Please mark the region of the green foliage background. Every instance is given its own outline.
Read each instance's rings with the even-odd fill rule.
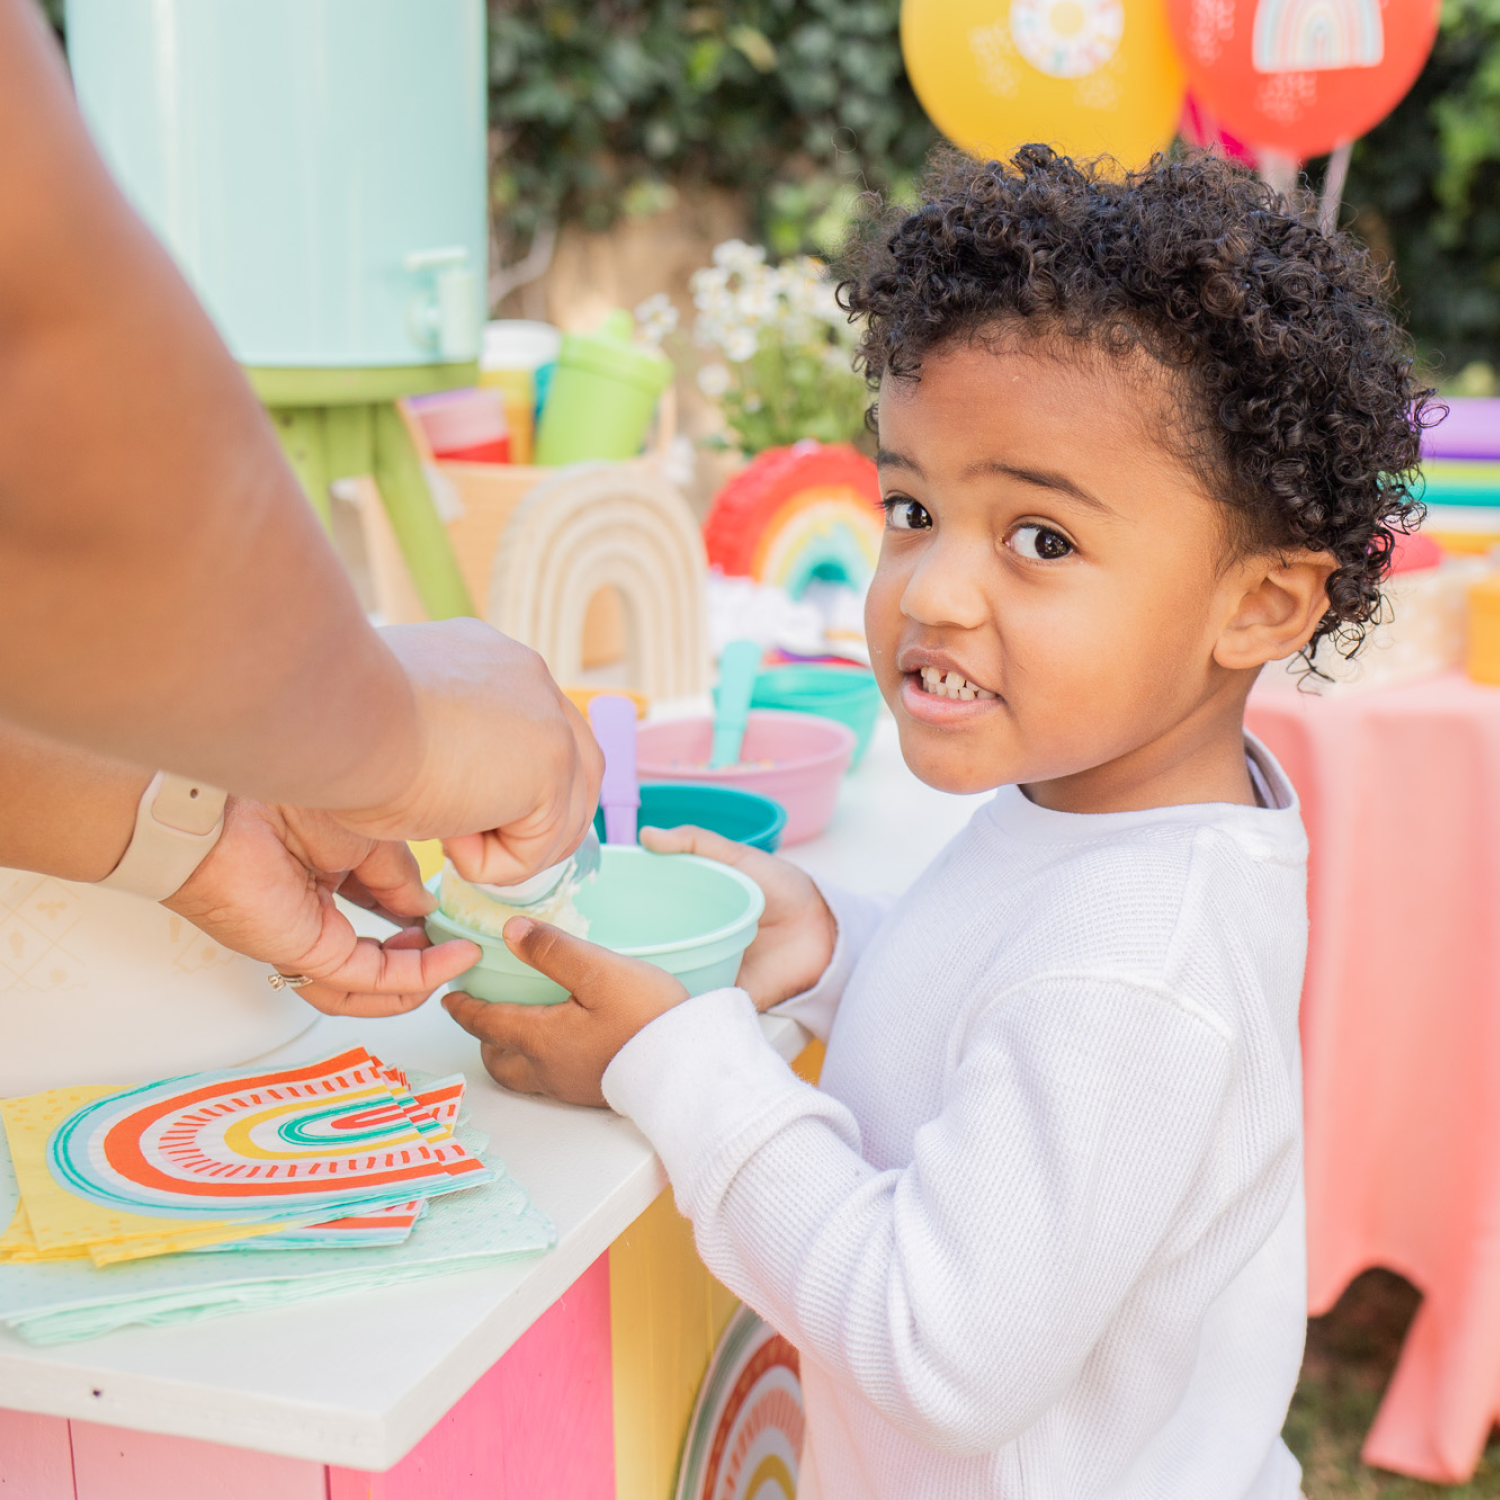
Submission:
[[[516,243],[523,246],[539,223],[576,220],[595,228],[658,207],[682,184],[703,180],[743,190],[752,196],[761,236],[776,253],[833,248],[861,186],[903,190],[935,138],[906,82],[896,35],[900,0],[491,0],[492,119],[497,134],[496,208]],[[1346,196],[1346,221],[1394,264],[1409,322],[1425,360],[1448,382],[1473,360],[1500,363],[1500,0],[1445,0],[1438,44],[1416,87],[1386,122],[1357,146]]]
[[[622,214],[644,214],[662,205],[683,182],[708,182],[750,193],[763,235],[775,254],[820,247],[838,238],[860,188],[898,188],[916,170],[935,137],[906,80],[897,37],[898,0],[492,0],[490,7],[491,115],[495,150],[494,199],[515,242],[522,243],[543,223],[572,220],[602,230]]]
[[[1439,381],[1451,384],[1473,360],[1500,366],[1500,0],[1445,0],[1435,51],[1413,90],[1392,115],[1356,146],[1345,198],[1352,212],[1351,227],[1394,264],[1410,328]],[[1490,394],[1483,372],[1471,371],[1460,383],[1475,394]]]

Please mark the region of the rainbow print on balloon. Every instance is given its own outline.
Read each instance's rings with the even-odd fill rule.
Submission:
[[[745,1306],[731,1320],[714,1355],[694,1406],[674,1500],[795,1500],[805,1422],[797,1350]]]
[[[1384,54],[1384,34],[1379,0],[1259,0],[1254,16],[1252,58],[1255,70],[1266,73],[1345,69],[1379,66]]]
[[[880,492],[874,463],[848,446],[807,441],[761,453],[720,491],[704,524],[704,539],[710,564],[730,576],[745,576],[783,589],[796,600],[815,582],[843,584],[863,594],[878,560],[884,523],[879,507]]]

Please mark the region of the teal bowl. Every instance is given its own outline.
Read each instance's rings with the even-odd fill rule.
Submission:
[[[757,675],[751,701],[752,708],[776,709],[820,715],[841,722],[854,731],[857,740],[850,767],[857,765],[868,747],[878,716],[882,696],[873,673],[858,669],[808,663],[784,665],[764,670]]]
[[[640,785],[641,805],[638,814],[638,827],[671,828],[687,824],[711,830],[720,836],[770,852],[777,851],[787,816],[784,807],[772,798],[733,787],[700,783],[655,782]],[[605,835],[602,810],[595,816],[595,828],[602,842]]]
[[[659,855],[639,847],[604,846],[599,874],[580,888],[575,904],[591,925],[587,939],[624,955],[646,960],[675,975],[693,995],[735,983],[742,954],[755,935],[765,900],[757,884],[728,866],[690,855]],[[511,954],[500,937],[480,933],[436,910],[426,918],[427,933],[434,943],[461,937],[477,943],[483,952],[478,963],[455,981],[453,986],[487,1001],[527,1004],[555,1004],[567,998],[567,991]],[[439,875],[430,884],[436,892]]]

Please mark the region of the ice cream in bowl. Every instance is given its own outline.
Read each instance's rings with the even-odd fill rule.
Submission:
[[[446,868],[430,883],[441,904],[427,919],[427,932],[434,942],[464,937],[482,948],[481,960],[453,985],[488,1001],[549,1005],[566,999],[566,991],[510,953],[500,933],[513,914],[546,921],[617,952],[651,962],[674,974],[693,995],[734,983],[743,952],[753,939],[765,903],[758,885],[734,869],[690,854],[661,855],[637,846],[604,845],[599,873],[589,880],[565,883],[546,903],[519,909],[502,905]]]

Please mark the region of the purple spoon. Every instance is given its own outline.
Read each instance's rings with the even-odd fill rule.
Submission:
[[[636,727],[637,713],[634,701],[622,695],[607,694],[593,697],[588,704],[589,722],[606,759],[599,800],[604,814],[606,844],[633,845],[637,842],[637,817],[640,801],[637,767]]]

